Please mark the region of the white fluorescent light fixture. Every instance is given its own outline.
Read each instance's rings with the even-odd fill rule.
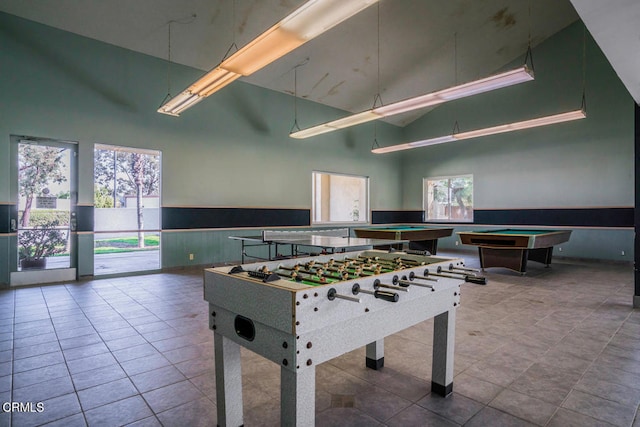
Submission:
[[[455,139],[459,140],[475,138],[488,135],[492,135],[519,130],[549,125],[564,122],[586,118],[585,110],[578,110],[525,121],[502,125],[473,131],[457,133],[453,135]]]
[[[534,80],[534,75],[532,69],[531,71],[526,64],[521,67],[516,69],[474,81],[437,92],[439,97],[447,101],[466,97],[498,89],[529,81]]]
[[[379,147],[371,150],[372,153],[379,154],[384,154],[399,151],[411,149],[410,143],[405,143],[403,144],[393,145],[391,146]]]
[[[202,100],[202,97],[196,94],[192,94],[188,91],[184,91],[172,98],[159,108],[158,112],[165,114],[174,116],[178,116],[181,112]]]
[[[310,0],[291,14],[240,49],[179,94],[160,107],[157,112],[176,116],[200,100],[223,88],[241,76],[248,76],[314,38],[377,2],[379,0]],[[172,103],[173,99],[178,98],[183,99],[192,96],[197,96],[199,100],[186,104],[182,102]]]
[[[425,140],[417,141],[401,144],[383,147],[376,148],[371,150],[374,154],[381,154],[405,150],[431,145],[434,145],[454,141],[455,139],[452,134],[446,136],[438,137]]]
[[[407,144],[412,148],[416,148],[430,145],[434,145],[454,141],[455,137],[452,135],[448,135],[446,136],[433,138],[426,140],[416,141]]]
[[[377,154],[382,154],[410,149],[449,142],[459,140],[469,139],[502,133],[543,126],[586,118],[586,112],[582,109],[519,122],[518,122],[465,132],[424,140],[372,149],[371,152]]]
[[[360,113],[345,117],[316,127],[298,131],[289,135],[295,138],[301,139],[333,131],[339,129],[350,127],[358,124],[367,122],[381,118],[382,116],[371,111],[365,111]]]
[[[462,98],[529,81],[534,80],[534,73],[526,64],[519,68],[453,87],[378,107],[340,119],[291,133],[291,137],[301,139],[313,136],[378,119],[444,103],[453,100]],[[354,118],[353,123],[349,122],[350,118]]]

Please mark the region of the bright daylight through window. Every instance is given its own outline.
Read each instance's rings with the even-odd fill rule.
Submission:
[[[423,182],[423,195],[425,214],[425,220],[430,221],[473,222],[473,175],[463,175],[461,176],[456,176],[432,178],[425,178]]]
[[[161,173],[161,151],[96,144],[94,154],[94,275],[115,274],[132,271],[156,270],[160,268],[160,223],[161,197],[160,193]]]
[[[368,222],[369,206],[369,178],[367,177],[317,172],[313,172],[312,177],[313,183],[312,224],[356,222],[363,223]]]

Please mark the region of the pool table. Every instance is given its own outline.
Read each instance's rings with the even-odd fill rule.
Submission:
[[[481,269],[492,267],[504,267],[525,274],[528,260],[544,263],[548,267],[551,263],[553,246],[569,241],[571,230],[547,230],[525,229],[499,229],[493,230],[462,232],[457,232],[462,244],[478,246]]]
[[[383,226],[353,229],[357,237],[397,240],[409,240],[409,249],[420,250],[424,250],[435,256],[437,252],[437,242],[439,238],[451,236],[454,228],[420,226],[416,225],[392,225],[388,226]]]

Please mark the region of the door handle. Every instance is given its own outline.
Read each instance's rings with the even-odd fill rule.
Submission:
[[[70,215],[71,216],[70,221],[70,229],[72,232],[77,230],[77,218],[76,212],[71,212]]]

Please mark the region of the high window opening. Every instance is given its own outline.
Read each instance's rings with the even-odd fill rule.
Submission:
[[[369,219],[369,177],[321,172],[313,172],[312,177],[313,184],[312,223],[317,224],[346,223],[367,223]]]
[[[135,271],[157,270],[161,268],[160,257],[160,212],[161,152],[153,150],[146,150],[105,145],[95,145],[94,155],[94,275],[116,274]]]
[[[473,175],[461,175],[455,176],[431,178],[424,178],[423,183],[423,196],[425,215],[426,220],[431,221],[456,222],[473,222]]]

